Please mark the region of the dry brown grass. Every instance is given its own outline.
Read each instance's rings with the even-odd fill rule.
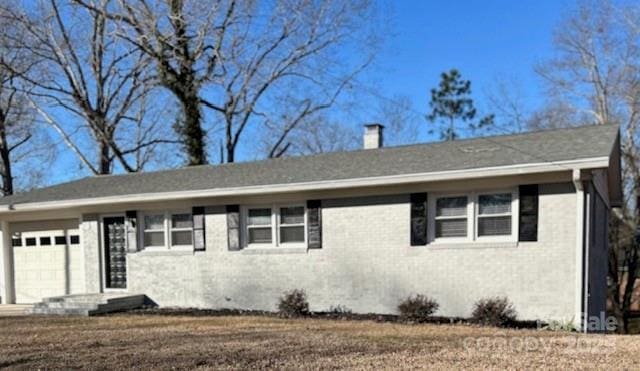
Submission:
[[[40,317],[0,318],[0,367],[31,369],[42,368],[107,368],[111,369],[134,368],[150,369],[193,368],[235,369],[242,368],[314,369],[327,368],[377,369],[422,368],[520,369],[537,367],[550,368],[637,369],[640,365],[640,336],[585,335],[529,330],[505,330],[459,325],[408,325],[367,321],[347,321],[312,319],[286,319],[239,316],[209,317],[123,315],[94,318],[68,318]],[[470,350],[464,344],[474,344]],[[575,348],[576,339],[581,345]]]

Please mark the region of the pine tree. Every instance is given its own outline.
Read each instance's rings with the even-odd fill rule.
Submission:
[[[453,68],[449,72],[442,73],[440,82],[438,88],[431,89],[431,100],[429,104],[432,111],[426,117],[429,122],[439,124],[440,126],[442,139],[449,140],[454,140],[459,137],[458,130],[455,124],[459,121],[466,124],[470,130],[475,130],[493,124],[494,115],[489,115],[482,118],[477,122],[474,122],[477,112],[471,97],[471,81],[463,79],[459,71]]]

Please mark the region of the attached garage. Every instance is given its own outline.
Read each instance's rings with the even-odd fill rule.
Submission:
[[[85,292],[84,277],[84,255],[80,244],[79,223],[77,219],[67,219],[65,220],[24,222],[11,223],[10,227],[14,254],[14,268],[16,303],[33,303],[41,301],[45,297]]]

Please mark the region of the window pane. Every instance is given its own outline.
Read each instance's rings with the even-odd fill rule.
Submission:
[[[463,219],[456,219],[440,220],[436,220],[436,237],[467,237],[467,218]]]
[[[296,227],[280,227],[280,239],[282,243],[304,242],[304,226],[300,226]]]
[[[145,229],[150,230],[164,229],[164,215],[160,214],[158,215],[145,215],[144,218]]]
[[[192,228],[193,224],[192,218],[191,214],[175,214],[173,215],[172,216],[172,228]]]
[[[36,246],[36,238],[32,237],[28,237],[30,238],[25,238],[26,247],[27,246]]]
[[[40,237],[40,245],[43,246],[47,246],[51,245],[51,238],[49,237]]]
[[[72,245],[76,245],[80,243],[80,237],[77,235],[72,235],[68,238],[70,239],[70,244]]]
[[[478,236],[492,236],[511,235],[511,228],[512,224],[510,216],[505,216],[501,217],[486,217],[478,218]]]
[[[55,239],[55,244],[58,245],[65,245],[66,243],[66,237],[64,236],[56,236]]]
[[[271,209],[266,208],[264,209],[249,209],[248,214],[248,225],[271,225]]]
[[[164,246],[164,232],[145,232],[144,235],[144,245],[145,247],[152,246]]]
[[[512,198],[511,194],[507,193],[508,194],[481,195],[479,197],[479,215],[511,213],[511,202]]]
[[[14,247],[18,247],[22,246],[22,240],[19,238],[13,238],[12,241],[12,246]]]
[[[304,224],[304,206],[298,207],[288,207],[280,208],[280,224]]]
[[[248,231],[249,239],[249,243],[272,243],[272,235],[271,228],[250,228]]]
[[[436,208],[436,216],[461,216],[466,215],[467,211],[467,197],[463,196],[461,197],[455,197],[441,198],[437,199]]]
[[[191,245],[192,243],[192,232],[190,231],[175,231],[171,233],[172,239],[172,245]]]

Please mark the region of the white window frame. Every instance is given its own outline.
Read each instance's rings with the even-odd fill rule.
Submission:
[[[276,231],[278,244],[279,246],[290,247],[302,246],[307,247],[307,209],[305,203],[292,203],[290,204],[277,204],[275,210],[275,214],[277,225]],[[281,227],[280,218],[281,208],[292,208],[295,207],[303,207],[303,222],[296,224],[284,224],[285,228],[288,227],[298,227],[303,226],[303,242],[282,242],[280,238],[281,236]]]
[[[190,228],[179,228],[173,229],[171,225],[171,219],[173,215],[180,214],[188,214],[192,216],[191,210],[161,210],[155,211],[152,210],[148,211],[144,211],[140,212],[140,221],[139,225],[140,231],[138,241],[142,251],[149,251],[184,250],[193,250],[193,226]],[[162,230],[164,238],[164,245],[160,246],[145,246],[144,241],[144,236],[145,232],[159,232],[159,229],[147,230],[144,217],[153,215],[163,215],[163,228]],[[192,245],[172,245],[172,231],[185,231],[190,229],[192,233]]]
[[[194,229],[192,212],[190,211],[175,211],[167,212],[166,217],[167,231],[168,237],[168,245],[169,249],[183,249],[188,250],[193,249],[193,229]],[[172,223],[172,217],[175,215],[179,215],[181,214],[186,214],[190,216],[192,224],[190,228],[173,228]],[[173,245],[173,236],[172,232],[183,232],[187,231],[191,232],[191,244],[185,245]]]
[[[428,213],[430,221],[428,235],[431,236],[431,240],[438,243],[443,242],[449,243],[468,242],[472,241],[474,233],[473,228],[473,209],[472,205],[473,199],[471,194],[467,193],[437,193],[433,195],[432,200],[429,204],[429,209]],[[437,202],[438,199],[447,198],[451,198],[455,197],[467,197],[467,211],[466,215],[467,225],[467,237],[436,237],[436,220],[455,219],[459,219],[463,216],[439,217],[436,216]]]
[[[274,227],[275,222],[274,205],[266,205],[254,205],[248,206],[243,208],[242,213],[242,221],[243,241],[245,241],[245,245],[249,247],[270,247],[275,245],[274,242],[276,241],[277,235],[275,234]],[[271,221],[269,226],[268,226],[271,230],[271,243],[249,243],[249,229],[253,227],[261,229],[263,228],[267,228],[267,225],[249,226],[248,221],[249,209],[270,209]]]
[[[508,189],[506,190],[501,190],[482,192],[483,191],[475,192],[474,207],[474,222],[476,226],[478,225],[478,219],[483,217],[479,213],[479,197],[485,195],[505,194],[510,192],[511,196],[511,213],[487,215],[484,217],[511,216],[511,235],[491,236],[478,236],[478,228],[476,227],[474,231],[474,236],[477,241],[486,242],[504,242],[517,241],[519,212],[518,191],[517,189]]]
[[[241,216],[242,240],[245,247],[250,248],[267,248],[290,247],[295,247],[306,248],[307,244],[307,212],[307,208],[305,202],[299,202],[297,203],[277,203],[267,204],[247,205],[241,207]],[[287,208],[290,207],[302,207],[304,211],[303,217],[304,235],[304,242],[289,242],[283,243],[280,239],[280,229],[281,225],[280,220],[280,208]],[[271,211],[271,229],[272,243],[249,243],[248,234],[249,229],[248,220],[248,213],[249,209],[267,209],[268,207]],[[303,224],[288,224],[288,226],[299,226]]]
[[[497,189],[462,192],[430,192],[428,196],[428,229],[429,243],[446,244],[485,242],[517,242],[518,238],[519,217],[518,187],[506,189]],[[512,197],[511,204],[512,230],[510,235],[498,236],[478,236],[478,231],[477,224],[479,204],[478,200],[480,195],[502,194],[503,193],[511,193]],[[458,197],[467,196],[467,237],[436,237],[436,220],[442,217],[436,217],[436,210],[437,200],[441,198]],[[455,219],[460,217],[449,217]],[[449,218],[445,216],[443,219]]]

